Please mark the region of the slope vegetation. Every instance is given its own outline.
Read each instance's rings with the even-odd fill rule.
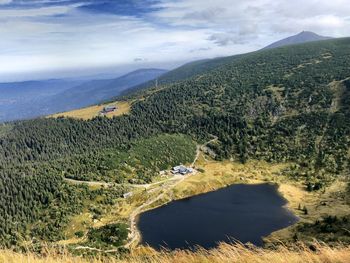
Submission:
[[[347,263],[350,256],[350,248],[330,248],[326,246],[316,246],[317,253],[302,245],[293,249],[288,249],[282,246],[276,250],[269,250],[257,249],[251,250],[245,247],[223,244],[218,248],[210,251],[202,250],[195,252],[187,251],[165,252],[159,252],[143,251],[137,252],[132,255],[122,256],[118,258],[110,256],[94,258],[89,258],[73,257],[68,254],[56,253],[50,252],[47,257],[43,258],[30,253],[26,254],[20,254],[10,251],[0,251],[0,263],[15,263],[19,262],[36,263],[51,263],[55,262],[60,263],[100,263],[104,262],[119,263],[140,263],[144,262],[155,263],[235,263],[283,263],[287,262],[292,263],[320,263],[318,262],[329,263],[333,262],[342,263]]]

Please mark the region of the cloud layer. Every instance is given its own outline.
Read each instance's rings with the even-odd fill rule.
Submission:
[[[219,0],[213,1],[197,0],[48,0],[0,0],[0,70],[0,77],[15,74],[31,74],[35,72],[59,72],[95,68],[118,67],[133,68],[156,65],[172,65],[196,59],[234,54],[251,51],[264,46],[276,40],[304,30],[314,31],[320,34],[337,37],[350,35],[350,7],[347,0],[293,0]]]

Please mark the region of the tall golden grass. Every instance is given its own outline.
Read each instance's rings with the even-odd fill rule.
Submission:
[[[0,251],[0,263],[52,263],[56,262],[61,263],[142,263],[215,263],[284,263],[326,263],[330,262],[343,263],[350,263],[350,247],[342,247],[332,248],[325,245],[316,244],[311,251],[306,245],[298,245],[292,248],[280,247],[275,249],[249,248],[239,245],[221,244],[218,248],[210,250],[200,249],[196,251],[180,250],[173,252],[168,251],[158,252],[150,252],[150,250],[137,250],[123,259],[119,259],[115,256],[88,258],[73,256],[68,253],[58,253],[48,251],[45,256],[39,256],[32,253],[18,253],[8,250],[4,250]]]

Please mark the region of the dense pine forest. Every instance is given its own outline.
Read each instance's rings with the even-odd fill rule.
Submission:
[[[294,177],[302,177],[313,191],[323,187],[331,177],[350,175],[350,39],[346,38],[255,52],[234,57],[200,62],[200,69],[196,63],[188,65],[185,71],[177,71],[175,77],[157,87],[137,91],[123,98],[134,102],[131,114],[111,119],[100,117],[87,121],[62,118],[46,118],[3,124],[0,128],[0,241],[2,245],[11,246],[29,237],[52,241],[59,238],[59,229],[63,227],[69,216],[80,211],[84,198],[92,198],[86,187],[69,185],[63,181],[64,177],[82,180],[137,183],[148,182],[161,170],[180,163],[188,163],[193,160],[197,143],[206,141],[213,136],[218,136],[218,141],[209,145],[218,160],[229,159],[238,160],[243,163],[250,159],[265,160],[269,162],[295,162],[297,167],[289,174]]]

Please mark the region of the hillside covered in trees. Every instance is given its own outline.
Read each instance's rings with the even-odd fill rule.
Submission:
[[[82,198],[90,198],[85,187],[65,184],[63,177],[120,182],[147,182],[161,170],[176,164],[190,162],[195,156],[195,142],[203,142],[216,135],[219,139],[208,146],[215,152],[217,160],[226,159],[238,160],[243,163],[250,159],[265,160],[269,162],[295,162],[296,166],[290,176],[303,177],[311,189],[324,186],[329,178],[350,174],[350,39],[346,38],[262,51],[226,58],[200,62],[201,70],[196,70],[196,64],[192,64],[194,74],[186,74],[183,80],[170,81],[159,86],[133,93],[124,98],[134,101],[130,114],[110,119],[99,117],[89,121],[61,118],[38,119],[4,124],[0,128],[0,241],[4,246],[10,246],[30,236],[51,241],[50,232],[57,234],[69,215],[79,212],[82,205]],[[34,223],[39,218],[44,222],[51,223],[49,228],[44,230]]]

